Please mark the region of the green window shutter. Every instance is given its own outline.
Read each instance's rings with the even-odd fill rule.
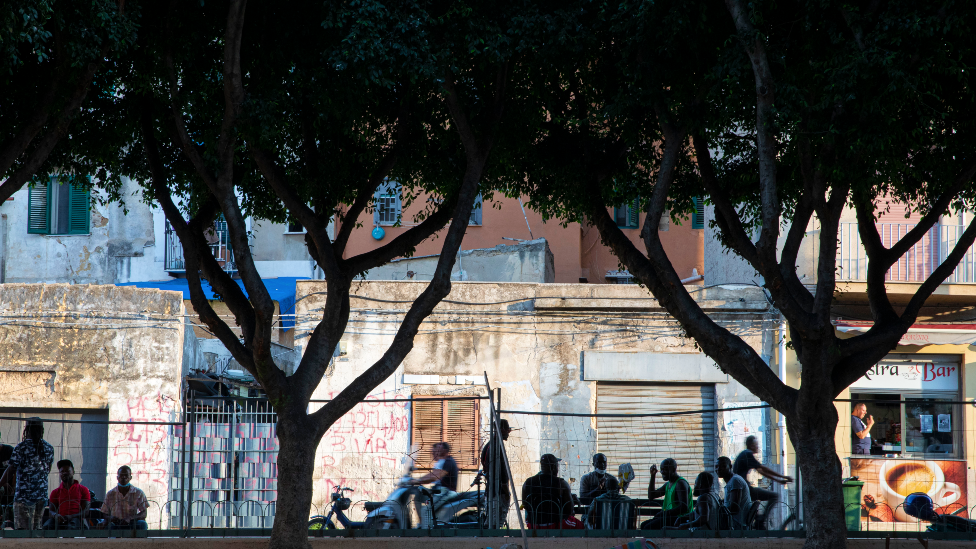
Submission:
[[[705,221],[704,202],[702,198],[696,196],[693,200],[695,208],[695,212],[692,216],[692,229],[705,229]]]
[[[628,227],[635,228],[639,227],[640,200],[638,198],[631,203],[628,208]]]
[[[72,184],[69,188],[69,221],[68,234],[90,234],[90,191],[86,188],[79,187]]]
[[[50,230],[50,216],[49,212],[50,196],[50,184],[46,182],[44,183],[38,183],[29,188],[28,215],[28,234],[49,234]]]

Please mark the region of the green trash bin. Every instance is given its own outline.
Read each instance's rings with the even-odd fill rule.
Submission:
[[[844,506],[845,508],[845,520],[848,531],[860,531],[861,519],[861,493],[864,482],[851,479],[845,479],[842,485]]]

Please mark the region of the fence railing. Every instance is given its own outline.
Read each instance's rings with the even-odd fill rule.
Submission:
[[[886,275],[886,280],[893,282],[923,282],[945,259],[959,240],[965,227],[954,225],[934,225],[921,239],[893,264]],[[849,281],[866,281],[868,261],[860,236],[857,223],[841,223],[839,244],[837,256],[838,268],[838,280]],[[970,248],[945,283],[976,283],[976,252]],[[878,223],[877,228],[884,246],[890,248],[916,226],[916,224]]]
[[[626,520],[603,521],[578,502],[557,504],[557,513],[578,517],[591,536],[636,534],[636,528],[660,511],[660,500],[644,500],[649,476],[647,465],[677,455],[679,472],[693,486],[696,476],[713,472],[716,454],[732,455],[743,448],[745,436],[758,435],[767,442],[776,439],[766,404],[728,408],[641,414],[591,414],[499,410],[513,430],[504,447],[515,490],[500,511],[508,528],[489,527],[486,515],[487,485],[477,483],[477,469],[462,470],[457,491],[481,491],[464,509],[450,509],[451,521],[438,514],[430,530],[453,531],[453,535],[498,535],[519,528],[518,516],[536,527],[539,515],[553,516],[553,501],[521,500],[523,483],[539,472],[540,455],[548,452],[561,457],[558,474],[579,494],[582,476],[592,470],[591,457],[595,451],[605,452],[613,466],[624,462],[618,446],[600,438],[593,428],[595,418],[620,422],[625,430],[640,435],[647,464],[633,463],[636,475],[625,495],[631,499],[632,511]],[[169,439],[163,446],[171,457],[165,478],[169,493],[150,498],[148,526],[153,536],[191,535],[267,535],[273,525],[277,500],[277,447],[274,411],[265,400],[190,395],[181,421],[144,425],[147,430],[131,432],[132,438],[145,438],[149,428],[162,429]],[[314,480],[319,497],[335,492],[349,495],[342,508],[327,497],[314,499],[310,515],[334,522],[336,529],[315,529],[311,535],[331,536],[346,531],[334,513],[340,508],[350,520],[362,521],[367,515],[366,501],[383,502],[397,485],[400,453],[407,452],[421,469],[429,459],[407,445],[411,407],[421,402],[427,410],[441,410],[449,427],[430,440],[450,440],[459,450],[469,435],[474,452],[483,447],[489,435],[487,419],[457,414],[457,409],[487,415],[486,407],[462,406],[479,396],[444,396],[431,406],[432,398],[386,398],[385,394],[365,401],[332,429],[315,461],[319,462]],[[936,512],[965,519],[976,516],[973,498],[967,497],[965,474],[967,462],[955,456],[926,453],[913,460],[884,461],[886,456],[857,456],[857,464],[845,472],[865,482],[861,501],[848,507],[863,536],[881,536],[893,532],[925,533],[930,524],[905,517],[903,500],[890,486],[924,483],[929,476],[940,479],[935,500]],[[769,511],[762,507],[769,531],[758,530],[752,523],[723,529],[714,536],[802,535],[801,513],[793,486]],[[79,438],[63,434],[63,457],[83,456],[101,468],[83,470],[81,479],[112,475],[103,462],[95,462],[93,453],[117,453],[114,442],[108,446],[89,435]],[[717,429],[709,440],[716,448],[689,453],[689,436],[705,439],[707,431],[685,433],[688,415],[706,417]],[[412,499],[388,504],[400,507],[401,527],[421,525]],[[532,535],[549,536],[548,530],[572,530],[579,522],[546,521],[549,526]],[[47,418],[45,422],[68,425],[90,425],[116,422]],[[0,497],[0,518],[7,520],[13,511]],[[399,535],[399,527],[385,531],[366,535]],[[11,427],[10,433],[22,432],[21,418]],[[49,424],[49,434],[68,432]],[[95,530],[83,535],[104,536],[104,531]],[[124,448],[126,458],[137,456],[133,450]],[[335,488],[355,485],[355,493]],[[951,435],[964,439],[959,426]],[[458,422],[463,419],[472,420],[467,427]],[[840,436],[851,436],[842,426]],[[936,433],[946,442],[948,433]],[[364,529],[361,523],[346,528]],[[142,469],[133,461],[136,475]],[[665,536],[685,535],[669,531]]]
[[[208,235],[211,253],[220,264],[226,272],[236,272],[236,266],[233,255],[233,250],[229,242],[229,234],[226,221],[217,220],[213,229]],[[165,231],[165,248],[164,269],[169,272],[185,272],[185,260],[182,245],[172,226],[167,221]]]

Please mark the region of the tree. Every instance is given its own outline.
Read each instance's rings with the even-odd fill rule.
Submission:
[[[26,0],[0,2],[0,49],[5,55],[1,75],[3,100],[0,104],[0,178],[0,203],[10,197],[37,174],[58,171],[68,179],[74,178],[74,162],[62,142],[86,104],[97,102],[100,97],[112,93],[109,86],[114,60],[128,49],[135,38],[139,13],[137,7],[126,10],[124,1],[96,0],[89,2],[56,2],[52,0]]]
[[[158,203],[182,244],[192,304],[200,319],[263,388],[278,415],[278,493],[271,548],[306,548],[311,500],[315,449],[328,428],[392,373],[411,349],[420,324],[451,290],[450,276],[477,194],[489,195],[503,176],[519,126],[508,123],[518,88],[514,60],[524,42],[517,18],[527,17],[522,7],[503,3],[423,6],[409,2],[382,5],[367,2],[336,8],[316,2],[246,5],[244,0],[222,3],[194,2],[148,5],[139,50],[126,57],[114,108],[102,110],[97,128],[112,126],[110,137],[118,144],[114,158],[102,147],[84,156],[110,170],[145,182],[147,198]],[[321,409],[308,414],[309,399],[323,376],[349,320],[350,288],[355,276],[398,257],[411,255],[416,245],[447,227],[433,279],[405,314],[394,340],[381,358]],[[271,356],[274,305],[255,267],[248,244],[246,216],[283,221],[289,216],[305,226],[308,252],[325,273],[328,297],[321,319],[309,337],[302,360],[293,375],[287,377]],[[410,200],[426,200],[415,226],[374,250],[350,256],[347,244],[351,233],[375,207],[375,191],[388,180],[401,182]],[[243,290],[212,256],[206,235],[219,215],[225,220]],[[214,312],[201,287],[206,280],[232,312],[240,334]],[[338,221],[334,239],[327,228],[332,218]]]
[[[976,222],[970,223],[943,262],[922,283],[906,306],[897,309],[886,294],[885,273],[949,211],[974,207],[974,101],[970,78],[973,61],[972,7],[951,2],[935,5],[907,1],[861,4],[824,1],[775,2],[726,0],[725,5],[634,2],[574,13],[579,34],[551,43],[539,98],[549,116],[539,121],[536,153],[525,162],[526,182],[515,190],[531,194],[533,206],[548,215],[591,222],[624,264],[723,370],[784,415],[801,472],[808,547],[846,547],[840,464],[834,443],[838,417],[832,400],[889,352],[918,317],[927,298],[950,275],[976,237]],[[705,314],[681,283],[662,247],[657,228],[664,214],[679,219],[692,209],[695,196],[703,196],[716,209],[714,226],[725,246],[753,266],[788,325],[804,378],[798,390],[785,385],[751,347]],[[841,212],[852,206],[868,258],[867,291],[874,326],[861,336],[840,340],[831,322]],[[889,248],[884,245],[876,227],[877,201],[893,197],[923,214],[917,226]],[[617,227],[606,207],[639,197],[647,215],[641,233],[645,250],[638,249]],[[817,223],[819,252],[815,285],[805,285],[796,272],[800,247],[810,223]]]

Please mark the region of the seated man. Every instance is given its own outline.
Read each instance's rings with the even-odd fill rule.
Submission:
[[[688,520],[671,528],[684,529],[696,529],[719,530],[719,511],[720,501],[715,489],[715,478],[711,473],[702,472],[697,477],[692,495],[697,497],[694,514],[686,517]]]
[[[560,460],[551,454],[544,454],[540,460],[540,473],[527,479],[523,484],[522,491],[522,498],[528,523],[527,527],[531,529],[581,529],[585,528],[584,524],[575,517],[573,500],[569,485],[566,481],[558,476],[558,464]]]
[[[117,470],[117,485],[107,492],[101,510],[105,516],[105,520],[100,526],[109,530],[124,528],[140,530],[147,530],[148,526],[146,521],[148,505],[147,499],[143,491],[131,485],[131,470],[129,466],[124,465]]]
[[[677,474],[677,462],[672,458],[667,458],[661,462],[661,470],[662,480],[667,481],[655,490],[656,477],[658,470],[653,464],[650,469],[651,475],[648,488],[648,501],[663,498],[662,510],[653,517],[640,525],[642,530],[657,530],[676,525],[680,517],[691,514],[693,510],[693,504],[689,483],[682,477]]]
[[[723,504],[728,511],[731,523],[721,525],[721,529],[747,529],[746,518],[752,503],[750,498],[749,487],[745,480],[740,476],[733,473],[731,460],[726,455],[718,458],[716,466],[716,471],[719,477],[725,481],[725,496]]]
[[[90,491],[73,478],[74,472],[73,463],[69,460],[59,460],[57,465],[61,482],[60,486],[51,492],[50,499],[50,518],[44,523],[44,529],[54,529],[77,530],[88,528],[84,518],[90,504],[91,498]]]
[[[592,461],[595,470],[586,474],[581,478],[579,500],[582,505],[589,505],[593,499],[610,491],[614,491],[619,490],[619,484],[616,478],[612,475],[607,474],[606,470],[607,466],[607,458],[603,453],[598,453],[593,456]]]

